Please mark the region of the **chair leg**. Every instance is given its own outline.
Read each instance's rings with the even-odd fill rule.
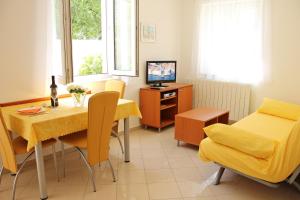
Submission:
[[[59,142],[61,143],[61,158],[62,172],[63,175],[61,175],[65,178],[66,173],[65,172],[65,156],[64,147],[64,143],[63,142]]]
[[[4,166],[2,166],[0,170],[0,183],[1,185],[1,180],[2,174],[4,170]]]
[[[117,136],[118,142],[119,142],[122,153],[123,155],[124,153],[124,148],[120,138],[118,134],[113,130],[112,129],[112,133],[116,138]]]
[[[287,182],[290,184],[294,185],[297,189],[299,192],[300,190],[300,183],[298,183],[296,179],[299,177],[300,173],[300,164],[290,177],[291,178],[287,179]]]
[[[108,160],[112,174],[113,180],[113,182],[116,182],[116,179],[113,167],[110,160],[108,158]]]
[[[57,181],[59,182],[60,181],[59,174],[58,166],[57,162],[57,158],[56,153],[55,144],[53,144],[52,147],[52,151],[54,163],[57,177]]]
[[[290,184],[291,184],[296,180],[300,173],[300,166],[298,166],[296,170],[292,173],[291,177],[289,178],[287,182]]]
[[[75,146],[76,150],[78,150],[80,154],[82,159],[87,167],[90,177],[93,187],[94,192],[96,192],[96,187],[95,182],[94,175],[92,167],[91,167],[86,159],[84,154],[81,150],[80,148],[76,147]]]
[[[220,167],[219,171],[218,171],[215,181],[215,183],[213,184],[217,185],[221,182],[220,181],[225,169],[224,167]]]
[[[291,184],[294,185],[299,192],[300,192],[300,183],[298,183],[295,181]]]
[[[29,153],[23,161],[19,169],[16,174],[15,178],[14,179],[13,185],[12,196],[12,200],[15,200],[16,184],[17,185],[18,178],[20,174],[28,159],[29,158],[30,158],[32,154],[33,156],[34,151],[33,151]]]
[[[124,153],[124,149],[123,145],[119,136],[117,136],[117,138],[119,142],[122,153],[123,155]]]

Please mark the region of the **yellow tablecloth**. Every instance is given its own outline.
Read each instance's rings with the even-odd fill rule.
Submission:
[[[32,116],[25,116],[18,113],[17,110],[28,107],[33,106],[40,106],[46,103],[49,104],[49,101],[31,103],[12,106],[1,108],[2,110],[3,116],[9,130],[19,135],[28,141],[27,151],[35,146],[38,142],[79,131],[87,129],[87,110],[88,112],[87,103],[87,99],[84,107],[74,107],[72,98],[65,98],[59,100],[59,107],[52,109],[47,110],[46,113],[38,115]],[[131,116],[141,117],[140,111],[137,105],[134,101],[130,100],[120,99],[117,108],[115,116],[115,120],[118,120],[130,117]]]

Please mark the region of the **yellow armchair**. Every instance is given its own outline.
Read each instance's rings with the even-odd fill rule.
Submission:
[[[221,166],[215,184],[219,184],[220,180],[225,168],[232,170],[243,175],[272,187],[278,187],[281,182],[286,181],[300,189],[300,185],[295,180],[300,173],[300,121],[298,115],[300,106],[275,100],[266,99],[258,111],[252,114],[230,126],[221,125],[214,125],[203,130],[209,136],[200,143],[199,154],[200,158],[206,161],[213,161]]]

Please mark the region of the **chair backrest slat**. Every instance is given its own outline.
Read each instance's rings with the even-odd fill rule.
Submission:
[[[119,93],[112,91],[110,92],[104,92],[98,93],[90,97],[88,107],[88,142],[87,146],[88,154],[88,161],[90,165],[94,165],[106,160],[108,160],[109,152],[109,144],[112,126],[114,119],[115,114],[118,101]]]
[[[124,98],[125,89],[125,85],[126,85],[124,81],[120,80],[107,80],[105,84],[105,91],[114,91],[119,92],[119,98]]]
[[[3,166],[7,169],[14,173],[18,172],[17,171],[17,168],[16,157],[13,149],[12,142],[5,124],[5,122],[0,108],[0,154]]]

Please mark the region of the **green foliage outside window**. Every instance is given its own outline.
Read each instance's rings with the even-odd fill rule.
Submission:
[[[71,0],[72,26],[72,39],[79,40],[99,39],[99,41],[102,37],[101,24],[101,0]]]
[[[71,0],[71,20],[72,36],[72,40],[102,40],[101,14],[101,0]],[[93,75],[102,73],[103,65],[102,59],[100,55],[89,55],[84,58],[84,62],[80,65],[79,74],[81,76],[89,75]],[[61,4],[59,0],[55,0],[56,30],[56,35],[58,39],[61,38],[60,27],[61,22],[62,18],[62,12]]]
[[[82,76],[89,75],[93,75],[102,73],[102,59],[100,55],[92,56],[94,55],[90,55],[86,57],[85,56],[84,62],[81,66],[79,71],[79,75]]]

